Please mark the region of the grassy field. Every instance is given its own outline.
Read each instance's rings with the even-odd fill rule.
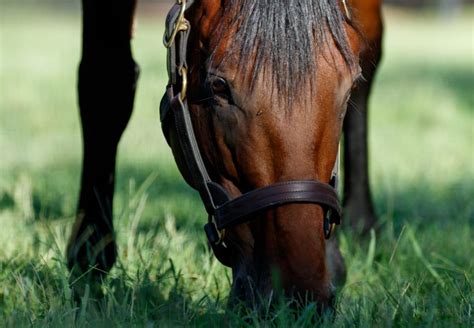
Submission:
[[[210,255],[202,229],[206,216],[198,197],[182,181],[160,131],[157,106],[165,84],[164,50],[161,44],[162,19],[149,12],[140,14],[138,32],[134,41],[135,55],[142,68],[135,111],[120,146],[115,208],[120,260],[104,285],[106,296],[101,302],[85,297],[79,306],[72,301],[64,258],[65,242],[74,218],[80,171],[81,151],[80,129],[75,94],[75,76],[80,44],[80,11],[38,6],[14,6],[6,2],[0,3],[0,327],[181,326],[256,326],[300,327],[308,325],[311,306],[296,320],[283,304],[265,320],[251,313],[243,317],[225,310],[231,274]],[[372,186],[378,214],[384,225],[380,235],[358,243],[348,229],[339,230],[338,234],[349,271],[347,283],[338,296],[338,312],[334,321],[323,321],[324,326],[421,327],[473,327],[474,215],[474,114],[473,10],[453,20],[445,20],[428,13],[409,14],[388,10],[386,16],[385,55],[372,100],[370,140]]]

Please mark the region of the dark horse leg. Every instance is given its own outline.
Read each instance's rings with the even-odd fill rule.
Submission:
[[[83,0],[83,23],[82,56],[79,68],[78,90],[83,142],[83,165],[81,186],[76,219],[67,248],[68,266],[72,273],[73,278],[87,272],[89,277],[99,277],[110,270],[116,260],[117,254],[113,225],[113,199],[115,175],[115,165],[117,148],[121,135],[126,127],[132,112],[138,71],[138,67],[133,59],[130,45],[131,31],[136,0],[124,0],[113,2],[90,0]]]
[[[344,212],[345,220],[358,232],[365,234],[375,225],[377,221],[374,209],[369,185],[368,164],[368,144],[367,140],[368,102],[374,76],[381,57],[382,25],[379,0],[355,0],[351,2],[356,9],[357,21],[361,23],[361,29],[367,41],[367,46],[361,55],[361,67],[365,81],[359,84],[352,94],[344,124],[344,200]]]

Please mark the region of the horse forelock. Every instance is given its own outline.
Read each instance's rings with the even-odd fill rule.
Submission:
[[[259,78],[263,77],[282,98],[292,102],[292,96],[301,86],[310,83],[317,72],[317,56],[328,42],[333,41],[347,64],[352,66],[354,59],[344,27],[345,17],[337,0],[229,0],[224,2],[221,21],[215,31],[220,39],[226,33],[232,32],[231,40],[226,46],[226,54],[219,64],[224,63],[229,60],[235,60],[239,68],[239,72],[249,80],[250,89]]]

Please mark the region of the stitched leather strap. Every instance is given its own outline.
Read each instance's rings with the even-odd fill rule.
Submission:
[[[212,182],[205,166],[196,140],[187,102],[188,101],[182,101],[179,94],[170,99],[170,106],[173,114],[177,135],[182,152],[185,158],[186,163],[192,179],[192,187],[198,190],[208,213],[214,213],[215,207],[213,200],[213,196],[209,188],[209,184]],[[169,89],[169,93],[173,92]]]
[[[339,224],[342,211],[336,190],[329,185],[318,181],[292,181],[273,184],[266,187],[248,192],[239,197],[229,201],[216,209],[215,216],[216,225],[218,229],[225,229],[246,222],[250,216],[256,213],[285,204],[296,203],[310,203],[320,205],[324,208],[333,210],[333,214],[330,220],[333,223]]]

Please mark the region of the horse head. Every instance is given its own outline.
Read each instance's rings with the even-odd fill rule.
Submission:
[[[211,180],[224,189],[230,200],[271,185],[294,181],[317,181],[329,184],[337,156],[346,106],[353,85],[360,76],[358,57],[361,44],[359,35],[345,13],[343,6],[331,1],[219,0],[195,0],[185,11],[186,24],[182,27],[188,33],[181,43],[185,45],[186,77],[179,83],[184,90],[190,117],[203,165]],[[334,289],[331,281],[330,264],[331,258],[326,256],[325,208],[313,202],[290,202],[252,213],[244,222],[230,226],[220,236],[220,242],[225,245],[225,252],[218,257],[233,270],[232,297],[245,301],[253,300],[256,293],[264,297],[275,295],[273,291],[278,284],[286,295],[301,300],[317,301],[322,307],[331,305]],[[177,139],[179,134],[175,125],[171,124],[166,133],[179,167],[186,180],[196,188],[192,170],[187,167],[185,152]]]

